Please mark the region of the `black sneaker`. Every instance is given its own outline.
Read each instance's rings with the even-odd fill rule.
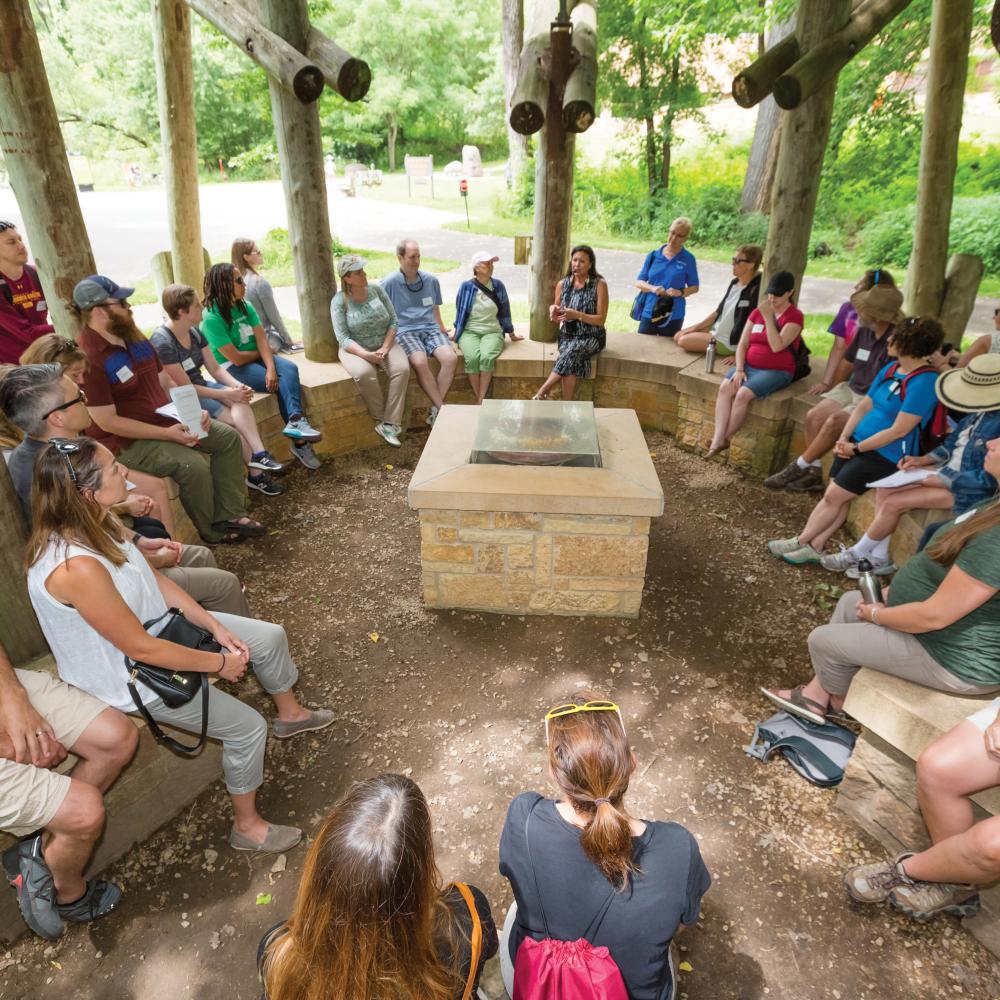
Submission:
[[[284,490],[281,486],[271,480],[269,476],[265,473],[261,473],[256,476],[249,476],[246,480],[246,485],[250,488],[268,496],[277,496],[283,494]]]
[[[58,906],[58,913],[63,919],[77,923],[88,923],[109,915],[119,904],[123,896],[121,889],[116,884],[100,880],[95,880],[87,883],[85,895],[73,903]]]
[[[277,460],[266,450],[253,455],[247,464],[249,468],[267,472],[279,473],[284,469],[284,465]]]
[[[797,492],[820,492],[824,491],[823,475],[821,467],[811,466],[805,470],[801,470],[799,476],[788,483],[786,488],[790,491]]]
[[[56,904],[56,892],[53,877],[43,858],[41,836],[39,834],[17,844],[3,853],[2,862],[7,879],[16,892],[20,912],[27,926],[42,938],[49,940],[57,939],[64,931],[64,924]]]
[[[800,477],[804,471],[794,461],[778,472],[770,476],[764,480],[763,485],[768,488],[777,490],[787,488],[790,482]]]

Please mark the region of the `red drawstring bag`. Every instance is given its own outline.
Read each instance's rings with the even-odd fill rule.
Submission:
[[[513,1000],[629,1000],[621,972],[606,946],[595,947],[589,939],[597,932],[616,894],[613,889],[601,910],[581,937],[574,941],[562,941],[551,938],[531,855],[527,828],[538,799],[525,819],[525,841],[546,937],[541,942],[527,936],[518,947],[514,969]]]

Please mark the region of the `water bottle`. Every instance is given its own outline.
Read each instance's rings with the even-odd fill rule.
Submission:
[[[714,372],[716,357],[716,340],[713,336],[709,342],[705,355],[705,371],[710,374]]]
[[[859,586],[865,604],[881,603],[883,599],[882,590],[878,577],[874,574],[872,564],[867,558],[863,558],[858,562]]]

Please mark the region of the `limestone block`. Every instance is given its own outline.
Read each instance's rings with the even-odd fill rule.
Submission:
[[[550,587],[552,582],[553,544],[553,538],[549,535],[540,535],[535,544],[535,571],[537,584],[541,587]]]
[[[477,572],[482,573],[493,574],[503,573],[505,568],[504,547],[497,544],[482,544],[477,547]]]
[[[514,512],[494,512],[493,517],[493,527],[497,529],[532,530],[538,530],[542,524],[542,518],[539,514]],[[467,523],[463,519],[463,526]]]
[[[619,608],[621,615],[629,617],[637,617],[640,611],[642,598],[641,591],[634,593],[622,593],[619,598]]]
[[[474,559],[473,546],[465,544],[439,544],[423,543],[421,549],[422,558],[423,562],[453,563],[472,563]]]
[[[479,574],[472,576],[454,576],[448,573],[441,573],[438,578],[438,601],[442,606],[481,609],[502,609],[505,603],[504,580],[502,574]]]
[[[580,534],[625,535],[632,534],[632,517],[577,515],[545,515],[542,526],[544,531],[555,534]]]
[[[644,537],[611,538],[556,535],[554,539],[554,553],[553,570],[556,576],[581,576],[640,577],[644,575],[648,543],[648,539]]]
[[[475,565],[473,561],[466,563],[443,561],[438,561],[422,560],[422,568],[425,572],[434,573],[465,574],[471,574],[475,573]]]
[[[553,587],[559,589],[565,589],[585,591],[599,590],[603,591],[627,593],[634,592],[642,592],[644,585],[644,578],[640,576],[636,577],[570,577],[566,578],[557,576],[553,580]]]
[[[515,543],[507,546],[507,556],[508,564],[511,569],[524,568],[533,566],[534,560],[534,545],[525,543]]]
[[[529,532],[509,531],[498,531],[494,529],[467,528],[462,525],[459,529],[459,539],[464,542],[477,542],[503,544],[518,543],[524,544],[531,540],[533,536]]]
[[[449,525],[458,525],[460,512],[456,510],[452,510],[424,508],[420,512],[420,520],[422,524]]]
[[[567,613],[609,614],[618,610],[619,603],[617,594],[602,592],[592,592],[539,590],[532,594],[529,605],[532,610],[538,612]]]
[[[487,528],[491,526],[491,512],[485,511],[461,511],[460,524],[462,528]]]
[[[632,533],[638,535],[648,535],[650,530],[651,518],[647,517],[631,517],[632,525]]]

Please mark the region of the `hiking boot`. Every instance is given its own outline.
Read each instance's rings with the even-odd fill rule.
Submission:
[[[797,549],[783,554],[782,559],[787,563],[794,565],[816,564],[821,562],[822,554],[811,545],[804,545]]]
[[[805,470],[801,469],[797,462],[793,462],[778,472],[770,476],[763,481],[763,485],[770,489],[778,490],[788,488],[789,484],[802,476]]]
[[[390,445],[397,448],[401,447],[401,443],[398,437],[394,425],[384,422],[375,425],[375,432],[385,440]]]
[[[843,875],[844,884],[849,896],[855,901],[863,903],[878,903],[885,902],[894,888],[900,885],[912,884],[912,880],[906,874],[902,867],[902,862],[913,856],[913,852],[906,852],[891,860],[872,862],[850,868]]]
[[[266,472],[272,472],[276,473],[281,472],[284,468],[283,464],[279,462],[266,450],[253,454],[247,464],[249,468]]]
[[[291,447],[292,454],[307,468],[311,470],[320,469],[321,463],[315,453],[309,443],[302,443],[292,442]]]
[[[123,896],[121,889],[116,884],[100,880],[95,880],[87,883],[86,892],[80,899],[72,903],[58,906],[58,911],[62,918],[77,923],[89,923],[109,915],[119,904]]]
[[[767,546],[772,555],[780,558],[785,554],[801,548],[801,544],[796,536],[785,539],[776,539],[768,542]]]
[[[881,576],[890,575],[898,569],[897,565],[889,558],[877,560],[870,556],[868,558],[872,565],[872,573],[877,576]],[[846,575],[851,579],[860,579],[860,574],[856,565],[846,570]]]
[[[52,940],[58,938],[64,930],[64,924],[56,905],[56,891],[52,875],[43,858],[41,834],[20,842],[3,853],[2,862],[7,879],[16,891],[19,910],[27,926],[43,939]]]
[[[270,477],[267,473],[260,473],[255,476],[253,475],[247,477],[246,482],[247,487],[268,496],[277,496],[283,494],[284,490],[280,485],[272,481]]]
[[[810,466],[805,470],[801,470],[801,475],[788,484],[786,488],[790,491],[799,492],[821,492],[825,489],[823,481],[822,468],[815,466]]]
[[[909,882],[895,886],[888,895],[888,901],[894,907],[919,922],[925,922],[940,914],[953,914],[962,918],[974,916],[980,910],[980,898],[978,888],[970,884],[957,884],[907,880]]]
[[[304,416],[299,416],[296,418],[288,421],[282,433],[297,442],[314,442],[319,440],[322,436],[320,432],[312,428]]]
[[[839,572],[844,573],[857,566],[859,562],[859,557],[855,555],[851,549],[843,548],[835,554],[821,556],[820,565],[825,569],[834,572]]]

